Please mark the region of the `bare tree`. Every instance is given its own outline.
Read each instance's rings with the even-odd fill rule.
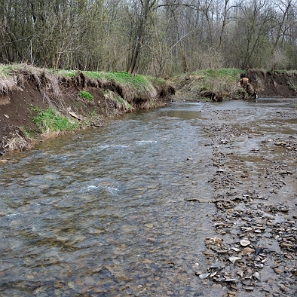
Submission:
[[[278,67],[297,68],[297,0],[131,0],[1,0],[0,5],[0,63],[25,62],[43,67],[90,70],[121,71],[126,70],[133,75],[139,72],[157,75],[163,75],[191,71],[204,67],[239,67],[243,68],[260,67],[268,67],[274,69]]]
[[[145,33],[146,29],[147,21],[157,1],[158,0],[140,0],[140,14],[139,16],[136,34],[134,42],[134,46],[132,50],[132,54],[131,59],[129,64],[128,73],[132,75],[136,74],[140,56],[141,51],[144,40]]]
[[[276,9],[275,14],[275,27],[273,28],[274,34],[272,34],[273,41],[271,49],[271,55],[272,59],[271,60],[271,68],[274,70],[276,66],[281,64],[285,59],[285,58],[281,51],[278,47],[281,40],[284,41],[286,33],[291,24],[290,23],[290,14],[294,16],[294,8],[296,9],[296,7],[294,7],[294,2],[293,0],[280,0],[275,2]]]

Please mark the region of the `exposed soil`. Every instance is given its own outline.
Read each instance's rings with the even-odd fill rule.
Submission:
[[[140,109],[156,107],[166,104],[171,101],[171,96],[175,91],[172,86],[165,84],[162,86],[156,86],[152,93],[144,92],[140,95],[132,92],[121,85],[112,82],[89,79],[81,73],[76,77],[70,78],[62,77],[52,80],[42,74],[39,76],[27,72],[17,73],[17,85],[10,90],[0,93],[0,155],[6,153],[4,152],[17,150],[21,151],[31,148],[42,133],[38,126],[33,122],[34,112],[32,112],[32,107],[37,107],[42,109],[46,109],[52,107],[58,110],[65,116],[71,120],[78,120],[80,127],[84,127],[88,125],[95,126],[100,126],[105,118],[131,111],[126,105],[113,99],[118,96],[130,104],[133,109]],[[79,90],[87,91],[93,96],[93,100],[87,100],[79,96]],[[30,132],[30,138],[26,135],[22,131]],[[51,134],[50,138],[58,135],[56,134]]]
[[[237,81],[230,80],[222,78],[208,77],[208,81],[203,83],[200,81],[204,79],[202,76],[193,75],[181,76],[174,79],[177,91],[177,100],[196,101],[204,100],[211,101],[223,101],[233,99],[254,99],[258,97],[262,98],[277,97],[289,98],[297,96],[297,74],[294,72],[268,72],[257,70],[249,70],[241,76],[248,78],[248,88],[239,84],[241,79],[239,76]]]
[[[246,72],[246,77],[248,77],[250,82],[254,87],[259,97],[283,97],[285,98],[296,97],[297,93],[297,74],[288,72],[284,73],[278,72],[268,72],[251,70]]]
[[[41,131],[33,121],[32,106],[44,109],[53,106],[70,119],[76,118],[81,124],[81,126],[85,126],[87,122],[94,126],[100,126],[104,118],[117,115],[129,111],[124,105],[112,99],[113,96],[119,96],[127,101],[134,109],[151,108],[166,104],[171,98],[175,91],[170,84],[155,88],[155,94],[148,93],[139,95],[133,94],[126,89],[116,83],[97,80],[92,80],[86,77],[81,73],[77,77],[71,78],[61,77],[57,80],[56,85],[49,81],[46,75],[37,76],[27,72],[23,72],[18,74],[17,80],[19,84],[10,91],[4,92],[0,96],[0,154],[10,150],[24,150],[28,149],[33,145],[32,140],[25,136],[23,131],[28,131],[34,140],[41,135]],[[256,91],[259,97],[282,97],[286,98],[296,96],[297,84],[297,75],[293,73],[286,73],[255,71],[246,71],[246,75]],[[86,100],[77,95],[80,90],[88,91],[95,98],[91,101]],[[16,140],[13,144],[9,143],[12,139]],[[181,98],[187,99],[187,94]],[[217,98],[217,96],[212,96],[212,98]],[[214,93],[210,90],[210,94]]]

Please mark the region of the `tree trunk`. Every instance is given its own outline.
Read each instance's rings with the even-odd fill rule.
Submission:
[[[141,4],[141,11],[140,20],[136,36],[135,47],[134,47],[132,56],[128,70],[128,73],[134,76],[136,75],[138,68],[141,50],[143,44],[146,27],[148,17],[153,7],[156,2],[156,0],[140,0]]]

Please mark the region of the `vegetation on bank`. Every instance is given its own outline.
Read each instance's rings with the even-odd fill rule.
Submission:
[[[24,64],[16,64],[6,65],[0,64],[0,105],[4,106],[0,111],[0,123],[2,127],[0,143],[0,152],[4,150],[24,150],[31,146],[33,140],[40,135],[55,135],[88,126],[101,126],[103,118],[117,115],[137,109],[152,108],[165,104],[175,92],[172,85],[163,79],[158,79],[141,75],[132,76],[125,72],[99,72],[44,69]],[[14,120],[17,126],[12,130]],[[10,141],[13,139],[20,139],[17,141]]]
[[[244,91],[240,86],[239,88],[240,75],[244,73],[244,71],[240,69],[232,68],[223,68],[219,69],[210,69],[200,70],[193,72],[174,77],[173,80],[175,82],[178,92],[179,97],[185,100],[206,100],[217,99],[213,101],[220,101],[230,99],[239,99]]]
[[[264,97],[297,97],[297,70],[281,70],[269,71],[262,69],[254,69],[244,70],[233,68],[222,68],[220,69],[212,69],[200,70],[174,77],[172,80],[176,86],[177,92],[177,97],[181,100],[199,101],[203,100],[210,101],[220,101],[232,99],[253,99],[257,96]],[[240,80],[242,75],[247,78],[250,86],[249,89],[241,87]],[[251,89],[254,93],[250,93]]]
[[[92,101],[94,97],[93,96],[93,95],[86,91],[82,91],[82,89],[79,93],[79,96],[87,100]]]
[[[49,108],[45,110],[36,107],[32,107],[31,109],[33,114],[34,114],[33,118],[33,122],[41,129],[42,133],[59,132],[70,131],[76,128],[78,128],[78,123],[74,120],[71,121],[67,118],[63,116],[56,110],[52,108]]]
[[[221,101],[231,99],[243,99],[248,98],[245,90],[239,85],[240,77],[243,74],[248,77],[256,90],[265,95],[271,96],[275,95],[280,96],[284,90],[287,90],[286,97],[297,96],[297,71],[275,71],[253,70],[244,71],[236,68],[204,69],[180,75],[172,78],[172,83],[160,78],[140,75],[132,76],[125,72],[105,72],[79,71],[44,69],[24,64],[0,65],[0,124],[1,128],[0,151],[24,150],[31,147],[33,139],[41,135],[51,136],[88,126],[100,126],[104,118],[138,109],[157,107],[166,103],[177,90],[174,100],[204,100]]]

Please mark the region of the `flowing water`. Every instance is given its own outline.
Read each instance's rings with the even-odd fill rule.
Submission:
[[[202,103],[181,103],[151,111],[128,114],[118,119],[109,121],[104,127],[84,131],[41,144],[34,150],[13,156],[11,161],[0,167],[0,296],[211,296],[194,273],[198,266],[206,263],[203,253],[205,249],[204,239],[215,235],[210,219],[216,212],[214,204],[208,202],[212,199],[213,189],[209,181],[215,169],[211,165],[212,149],[202,128],[205,121]],[[253,108],[257,103],[259,116],[267,103],[226,102],[216,108]]]

